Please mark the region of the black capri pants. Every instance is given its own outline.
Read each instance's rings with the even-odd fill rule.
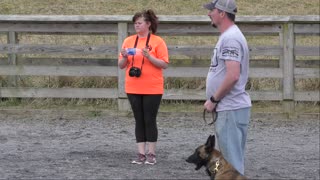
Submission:
[[[150,94],[152,95],[146,94],[127,94],[128,99],[131,105],[135,120],[135,131],[136,141],[137,143],[144,142],[157,142],[158,134],[156,119],[158,111],[162,97],[162,94]]]

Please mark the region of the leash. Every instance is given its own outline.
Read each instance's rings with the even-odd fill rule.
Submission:
[[[205,116],[206,117],[207,110],[205,109],[204,108],[203,115],[203,119],[205,122],[205,124],[210,125],[214,124],[216,121],[218,117],[218,113],[217,113],[215,108],[212,112],[212,122],[208,124],[207,123]]]

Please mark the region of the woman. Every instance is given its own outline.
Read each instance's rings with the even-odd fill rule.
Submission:
[[[160,103],[164,89],[164,80],[162,70],[167,68],[169,62],[167,46],[163,39],[155,34],[157,30],[158,18],[152,10],[145,10],[135,14],[132,19],[136,33],[136,34],[128,37],[124,40],[119,58],[118,64],[119,68],[123,69],[126,68],[125,86],[125,90],[133,112],[135,120],[135,133],[138,150],[138,154],[137,159],[133,160],[132,163],[137,164],[150,164],[152,165],[156,163],[156,145],[158,134],[156,119]]]

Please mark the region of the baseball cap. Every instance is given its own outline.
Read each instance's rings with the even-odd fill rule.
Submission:
[[[236,14],[237,13],[237,9],[235,0],[213,0],[213,1],[207,4],[204,4],[203,7],[209,10],[211,10],[215,8],[232,14]]]

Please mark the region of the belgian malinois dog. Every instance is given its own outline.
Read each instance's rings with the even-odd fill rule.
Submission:
[[[208,138],[206,143],[196,148],[195,152],[185,160],[188,161],[186,162],[195,164],[196,166],[195,170],[199,170],[202,166],[206,166],[206,171],[212,180],[228,180],[226,179],[232,180],[243,180],[247,179],[246,177],[242,175],[230,164],[224,159],[221,152],[215,149],[214,150],[215,144],[215,136],[211,134]]]

